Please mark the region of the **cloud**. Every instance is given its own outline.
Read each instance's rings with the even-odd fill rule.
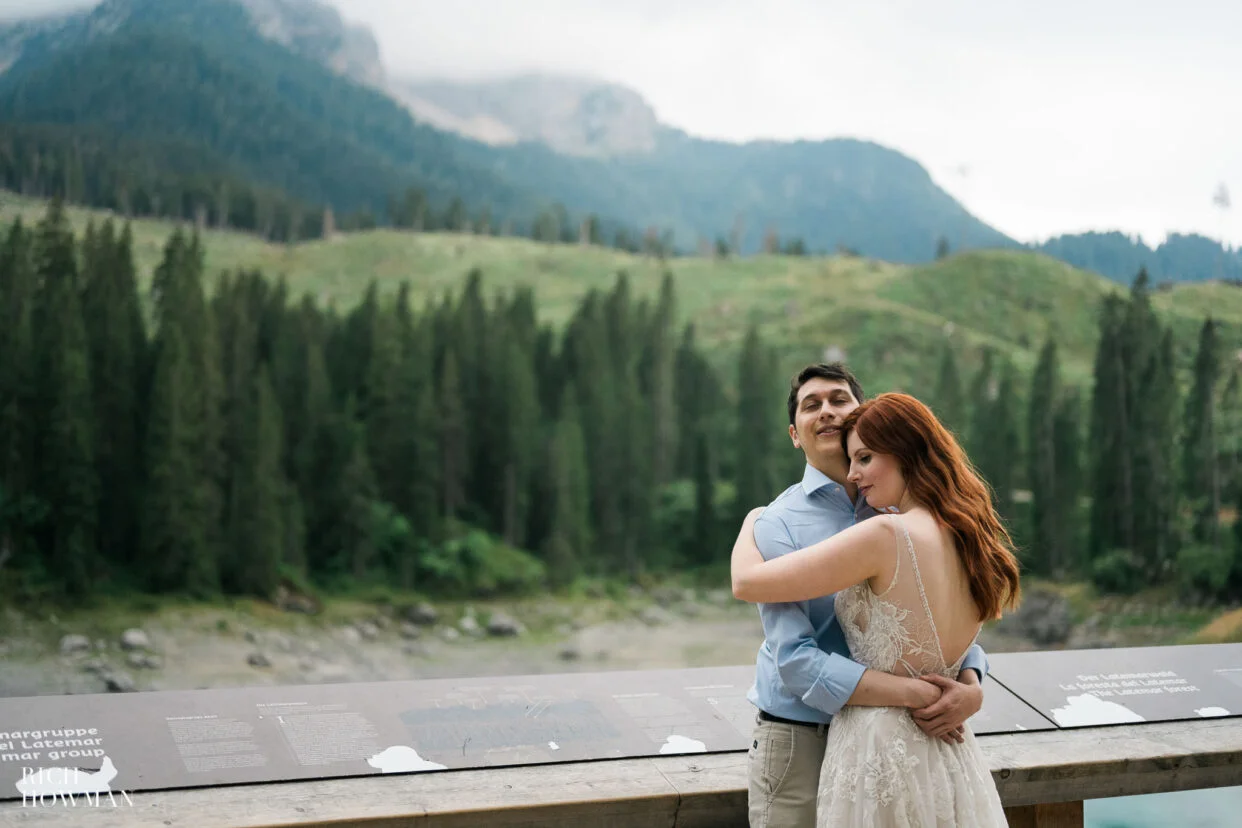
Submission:
[[[661,118],[694,134],[722,139],[864,137],[906,152],[924,164],[935,178],[982,217],[1018,238],[1037,239],[1059,232],[1119,228],[1158,243],[1168,231],[1196,231],[1242,243],[1242,215],[1213,209],[1210,197],[1221,180],[1242,192],[1242,156],[1234,151],[1242,120],[1230,79],[1242,76],[1242,55],[1230,35],[1242,29],[1242,5],[1190,0],[1172,6],[1158,0],[1029,3],[895,0],[878,3],[826,3],[819,0],[690,0],[686,2],[587,0],[475,0],[457,5],[420,0],[338,0],[345,17],[374,25],[387,64],[394,75],[478,78],[527,71],[564,72],[606,78],[635,88],[651,101]]]
[[[14,20],[35,17],[53,16],[68,11],[91,7],[98,4],[99,0],[0,0],[0,21]]]

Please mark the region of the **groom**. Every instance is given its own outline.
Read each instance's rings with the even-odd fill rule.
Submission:
[[[814,828],[819,774],[826,746],[826,732],[833,715],[847,703],[892,704],[902,699],[924,732],[960,740],[960,728],[982,705],[981,681],[988,665],[984,653],[976,644],[969,652],[956,682],[935,675],[926,680],[900,677],[867,668],[851,659],[846,641],[834,614],[832,594],[805,602],[758,605],[766,637],[757,655],[756,681],[747,698],[759,709],[749,757],[749,815],[751,828]],[[848,460],[842,448],[838,426],[864,399],[859,381],[842,363],[808,365],[792,379],[788,400],[789,434],[794,446],[803,451],[807,461],[803,479],[777,497],[754,523],[754,539],[766,560],[811,545],[875,514],[847,480]]]

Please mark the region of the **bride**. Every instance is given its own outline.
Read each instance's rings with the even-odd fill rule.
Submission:
[[[906,394],[884,394],[859,406],[841,425],[850,468],[848,479],[873,508],[896,513],[871,518],[814,545],[765,562],[753,540],[753,523],[762,508],[749,513],[732,553],[732,577],[735,596],[752,603],[801,601],[836,592],[835,610],[854,659],[867,667],[903,676],[956,676],[984,621],[1000,617],[1002,607],[1014,608],[1020,595],[1019,568],[1008,535],[993,509],[988,489],[974,471],[958,443],[924,404]],[[968,727],[962,740],[925,736],[904,707],[845,707],[832,720],[820,777],[817,812],[819,826],[983,827],[1007,825],[1000,800],[983,755]]]

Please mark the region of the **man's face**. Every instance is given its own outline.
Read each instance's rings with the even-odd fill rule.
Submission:
[[[839,427],[842,422],[859,404],[845,381],[815,377],[803,384],[799,390],[794,424],[790,426],[789,433],[794,446],[803,450],[810,464],[821,469],[825,464],[844,460],[844,451],[841,444]]]

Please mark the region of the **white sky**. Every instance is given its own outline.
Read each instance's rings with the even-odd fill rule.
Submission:
[[[480,78],[530,71],[585,74],[631,86],[649,99],[662,121],[700,136],[730,140],[856,137],[869,139],[911,155],[979,217],[1020,240],[1041,240],[1056,233],[1118,229],[1157,244],[1169,231],[1196,232],[1242,246],[1242,3],[1233,0],[939,0],[433,0],[333,0],[348,19],[372,26],[392,76]],[[1212,195],[1221,181],[1228,185],[1236,207],[1226,212],[1212,206]],[[0,16],[17,7],[47,8],[53,0],[0,0]]]

